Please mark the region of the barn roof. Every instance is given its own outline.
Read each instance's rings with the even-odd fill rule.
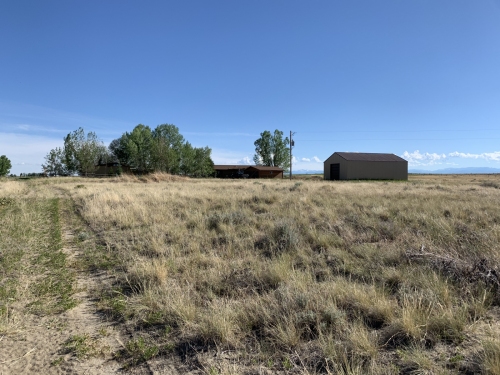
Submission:
[[[378,162],[393,161],[397,161],[402,162],[406,161],[406,160],[394,154],[380,153],[368,153],[346,152],[336,152],[336,154],[348,161],[374,161]]]
[[[279,167],[265,166],[258,166],[254,165],[256,166],[250,166],[247,168],[251,168],[264,171],[283,171],[283,169]]]
[[[245,169],[251,166],[249,165],[215,165],[213,166],[214,170],[222,170],[239,169]]]

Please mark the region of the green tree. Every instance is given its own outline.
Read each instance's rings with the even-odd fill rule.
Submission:
[[[152,133],[152,145],[151,149],[152,155],[152,165],[154,170],[157,171],[167,172],[173,174],[178,174],[180,170],[181,155],[184,142],[184,137],[179,133],[179,129],[174,125],[170,124],[162,124],[155,128]]]
[[[99,161],[106,152],[106,148],[94,132],[89,132],[86,136],[84,129],[80,127],[80,128],[67,135],[64,139],[63,159],[66,169],[70,174],[76,172],[83,176],[94,172]]]
[[[255,154],[253,159],[256,165],[280,167],[287,171],[290,166],[290,158],[289,154],[290,150],[287,146],[290,144],[288,137],[283,138],[283,132],[276,129],[272,135],[270,131],[265,131],[261,133],[261,137],[254,142],[255,147]]]
[[[11,162],[5,155],[1,155],[3,156],[0,156],[0,176],[3,176],[1,177],[8,175],[12,166]]]
[[[130,160],[130,156],[127,149],[128,137],[126,132],[119,138],[113,140],[108,147],[109,150],[114,159],[118,161],[120,164],[129,166]]]
[[[140,124],[133,129],[131,133],[126,133],[127,140],[126,145],[126,149],[129,159],[129,166],[138,170],[139,172],[144,173],[151,171],[153,169],[151,153],[152,139],[152,133],[150,127]]]
[[[185,175],[191,175],[195,168],[195,150],[189,142],[186,142],[183,146],[181,151],[181,155],[180,172],[181,173]]]
[[[60,176],[68,174],[65,164],[64,152],[62,148],[58,147],[53,149],[49,152],[45,158],[46,163],[42,165],[44,172],[52,176]]]
[[[213,175],[214,171],[213,166],[213,162],[211,158],[211,150],[209,147],[197,148],[193,147],[188,141],[182,146],[181,159],[180,172],[185,175],[193,177],[207,177]]]
[[[214,172],[213,166],[214,164],[211,158],[211,150],[208,146],[203,148],[194,148],[194,169],[192,172],[193,177],[205,177],[212,176]]]
[[[65,167],[69,174],[73,174],[77,172],[78,168],[78,162],[76,156],[75,141],[74,139],[77,134],[73,134],[77,132],[79,136],[80,130],[83,132],[83,128],[79,128],[76,132],[70,133],[64,138],[63,155],[63,162]]]
[[[209,176],[213,174],[213,162],[211,158],[211,149],[207,147],[201,148],[195,148],[190,143],[185,141],[184,137],[180,134],[178,127],[171,124],[162,124],[157,126],[153,131],[147,126],[140,124],[135,127],[131,133],[126,132],[119,138],[112,141],[109,146],[109,151],[122,165],[126,165],[136,169],[140,172],[144,172],[159,171],[174,174],[182,174],[197,177]]]

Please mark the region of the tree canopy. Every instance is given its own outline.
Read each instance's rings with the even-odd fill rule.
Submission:
[[[64,150],[59,147],[54,148],[46,155],[45,159],[46,163],[42,165],[44,172],[51,176],[61,176],[68,175],[69,173],[65,163]]]
[[[172,124],[163,124],[159,125],[153,130],[147,126],[139,124],[130,133],[126,132],[119,138],[112,141],[109,146],[109,151],[122,165],[126,165],[142,173],[156,171],[164,172],[174,174],[181,174],[196,177],[205,177],[213,174],[213,162],[211,158],[211,150],[209,147],[197,148],[188,143],[180,133],[178,127]]]
[[[128,165],[133,168],[137,169],[139,172],[144,173],[152,170],[152,155],[151,151],[152,147],[152,133],[150,127],[140,124],[133,129],[131,133],[126,133],[126,138],[125,149],[128,156]]]
[[[9,174],[12,166],[11,161],[5,155],[1,155],[3,156],[0,156],[0,176],[5,176]]]
[[[81,175],[86,175],[94,172],[98,163],[108,151],[102,142],[93,131],[85,134],[84,128],[80,128],[67,135],[64,139],[64,143],[63,156],[68,173],[74,173],[76,172]]]
[[[87,175],[95,172],[98,163],[103,160],[107,160],[109,156],[107,149],[94,132],[85,133],[84,129],[80,127],[76,130],[68,134],[64,138],[64,145],[62,149],[58,147],[50,151],[45,158],[46,163],[42,165],[43,170],[50,175],[71,175],[77,173],[80,175]]]
[[[183,147],[185,143],[184,137],[180,134],[179,130],[175,125],[169,124],[162,124],[155,128],[152,134],[153,142],[152,141],[153,167],[156,171],[161,171],[176,174],[180,173],[180,166]]]
[[[255,154],[253,159],[256,164],[257,165],[279,167],[288,170],[290,166],[290,158],[289,154],[290,150],[287,146],[290,144],[288,137],[283,138],[283,132],[276,129],[273,134],[267,130],[261,133],[261,137],[254,142],[255,147]]]
[[[213,162],[211,158],[211,149],[207,147],[196,148],[186,141],[174,124],[160,124],[153,130],[147,125],[139,124],[130,132],[126,132],[120,137],[111,141],[107,149],[94,132],[89,132],[87,135],[81,127],[64,137],[64,148],[56,148],[50,151],[45,158],[46,163],[42,165],[45,172],[51,175],[64,175],[77,173],[81,175],[85,175],[93,173],[99,163],[117,162],[140,173],[147,173],[157,171],[175,174],[182,174],[195,177],[205,177],[213,174]]]

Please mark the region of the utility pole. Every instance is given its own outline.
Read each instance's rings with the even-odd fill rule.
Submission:
[[[294,146],[294,142],[292,138],[292,136],[296,133],[291,131],[290,132],[290,170],[289,177],[291,181],[292,179],[292,147]]]

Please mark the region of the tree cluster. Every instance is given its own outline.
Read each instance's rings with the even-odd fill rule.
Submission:
[[[211,158],[211,149],[208,147],[198,148],[194,147],[188,142],[183,137],[176,126],[171,124],[165,124],[159,125],[153,130],[148,126],[139,124],[130,132],[124,133],[120,138],[113,140],[110,144],[109,149],[112,154],[122,165],[126,165],[142,173],[153,171],[158,171],[173,174],[178,174],[187,175],[195,177],[203,177],[213,175],[213,162]]]
[[[85,134],[84,128],[80,128],[68,134],[64,139],[64,146],[53,149],[46,155],[45,159],[46,163],[42,165],[44,172],[53,176],[58,175],[60,176],[78,174],[83,176],[94,173],[96,167],[101,160],[109,158],[109,153],[106,147],[93,131]]]
[[[64,146],[50,151],[45,158],[46,162],[43,166],[45,172],[51,175],[71,175],[77,173],[82,176],[94,172],[99,164],[116,163],[128,167],[137,173],[148,173],[158,171],[174,174],[181,174],[196,177],[205,177],[213,174],[213,163],[211,157],[211,149],[207,147],[199,148],[194,147],[184,139],[175,125],[167,124],[158,125],[153,131],[149,126],[139,124],[130,132],[126,132],[119,138],[113,140],[107,149],[93,131],[86,135],[82,127],[64,137]]]

